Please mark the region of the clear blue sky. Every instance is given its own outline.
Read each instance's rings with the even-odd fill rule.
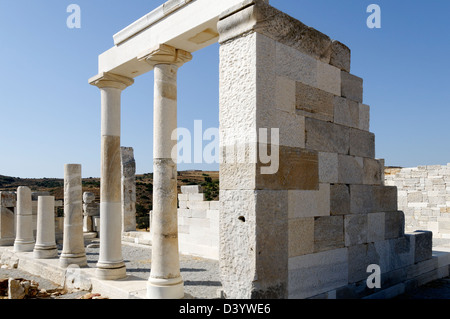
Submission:
[[[97,73],[97,56],[113,46],[112,35],[166,1],[160,0],[41,0],[0,0],[0,174],[21,177],[63,177],[64,163],[79,163],[83,165],[83,177],[100,177],[100,94],[98,89],[89,85],[87,80]],[[411,166],[450,163],[450,79],[450,27],[448,20],[450,1],[334,0],[271,0],[272,5],[350,47],[352,51],[352,73],[364,78],[364,101],[371,106],[371,130],[376,136],[376,157],[386,159],[386,165]],[[218,126],[218,44],[194,53],[194,60],[183,67],[179,75],[179,127],[192,128],[195,119],[202,119],[204,128]],[[153,72],[136,79],[135,84],[123,93],[122,110],[122,145],[134,147],[138,173],[152,172],[153,88]],[[366,26],[367,6],[373,2],[381,6],[382,29],[370,29]],[[66,27],[67,8],[72,2],[81,6],[81,29],[70,29]],[[217,165],[183,165],[178,169],[217,169]]]

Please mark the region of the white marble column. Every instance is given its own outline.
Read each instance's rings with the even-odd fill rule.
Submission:
[[[90,83],[100,88],[101,92],[101,174],[100,217],[100,252],[96,272],[97,278],[105,280],[114,280],[126,277],[126,268],[123,260],[121,243],[122,229],[121,181],[120,133],[121,91],[135,82],[132,79],[118,75],[109,73],[103,73],[90,80]]]
[[[34,258],[39,259],[47,259],[54,258],[58,256],[58,252],[56,244],[55,233],[55,196],[39,196],[38,199],[37,222],[37,226],[36,243],[34,249]]]
[[[63,249],[60,258],[60,267],[65,268],[72,264],[82,267],[87,265],[87,261],[84,244],[83,229],[82,218],[83,220],[82,209],[82,183],[81,164],[66,164],[64,167],[64,222]]]
[[[180,273],[178,241],[177,202],[177,171],[176,158],[171,158],[177,153],[172,151],[176,145],[176,141],[171,139],[172,132],[177,129],[177,73],[179,66],[192,59],[192,55],[188,52],[165,45],[161,45],[141,59],[154,66],[154,165],[152,229],[152,256],[151,271],[147,287],[147,297],[151,299],[175,299],[184,297],[183,280]]]
[[[17,209],[16,232],[16,236],[14,244],[14,252],[29,252],[33,251],[35,243],[33,236],[32,217],[32,202],[31,191],[28,187],[20,186],[17,191]]]

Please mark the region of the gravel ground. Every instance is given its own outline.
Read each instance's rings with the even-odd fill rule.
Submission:
[[[221,286],[219,269],[219,265],[218,261],[206,259],[199,257],[180,255],[180,270],[184,281],[185,293],[190,296],[196,298],[205,299],[218,298],[217,291]],[[151,258],[151,247],[149,246],[127,243],[122,246],[122,253],[127,269],[127,274],[136,276],[144,279],[148,279],[150,274]],[[98,258],[99,248],[86,248],[89,267],[95,267]]]
[[[198,257],[181,255],[180,258],[180,268],[184,283],[186,298],[190,298],[209,299],[218,298],[218,291],[221,287],[218,261],[211,260]],[[148,280],[150,274],[151,258],[151,247],[149,246],[125,243],[122,248],[122,253],[127,269],[127,274]],[[40,289],[52,290],[60,288],[58,285],[48,280],[17,269],[0,269],[0,278],[22,278],[38,282]],[[99,247],[87,247],[86,251],[88,267],[95,268],[99,255]],[[55,299],[75,299],[88,293],[88,291],[74,291],[63,295],[55,297]],[[61,253],[62,246],[59,244],[59,253]]]
[[[180,262],[181,274],[184,280],[186,298],[192,298],[209,299],[218,298],[218,291],[221,287],[218,261],[211,260],[198,257],[180,255]],[[149,246],[125,243],[122,250],[127,269],[127,274],[136,276],[147,280],[150,274],[151,256],[151,247]],[[395,299],[450,299],[450,277],[434,281],[406,294],[400,295]],[[43,278],[15,269],[0,269],[0,278],[7,278],[11,277],[20,278],[37,281],[39,284],[39,288],[49,290],[60,288],[57,284]],[[88,267],[94,268],[98,259],[99,251],[99,247],[87,247],[86,251],[88,262]],[[75,299],[88,293],[87,291],[76,291],[55,297],[55,299]]]

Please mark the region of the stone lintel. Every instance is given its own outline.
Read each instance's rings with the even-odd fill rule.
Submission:
[[[276,41],[294,48],[315,58],[325,63],[328,63],[342,70],[350,72],[350,49],[346,46],[338,41],[334,41],[324,34],[315,29],[304,24],[298,20],[279,10],[269,5],[267,1],[259,0],[245,0],[241,4],[237,5],[222,13],[219,18],[218,29],[220,36],[219,43],[223,43],[240,36],[249,32],[258,32]]]
[[[192,59],[192,54],[184,50],[175,48],[175,47],[165,44],[161,44],[144,52],[137,56],[138,61],[144,61],[153,67],[158,64],[171,64],[176,65],[179,67],[188,62]]]
[[[107,72],[103,72],[89,79],[89,84],[96,86],[99,88],[116,88],[122,90],[123,90],[134,83],[133,79],[116,74],[111,73]]]

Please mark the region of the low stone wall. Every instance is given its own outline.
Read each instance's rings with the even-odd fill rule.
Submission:
[[[201,186],[195,185],[193,186],[181,186],[181,192],[178,196],[178,227],[179,249],[181,254],[192,255],[215,260],[219,260],[219,201],[206,201]],[[150,219],[150,232],[138,231],[132,231],[124,232],[122,237],[123,241],[139,244],[152,245],[151,223]]]
[[[181,253],[191,255],[218,260],[219,258],[219,201],[206,201],[205,196],[200,186],[181,186],[181,194],[178,195],[179,205],[178,213],[179,237],[179,249]]]
[[[419,166],[412,168],[395,168],[387,167],[385,170],[385,184],[398,187],[398,204],[399,210],[403,211],[405,215],[405,227],[407,231],[422,230],[426,230],[433,231],[433,238],[445,238],[450,239],[450,163],[446,165]]]

